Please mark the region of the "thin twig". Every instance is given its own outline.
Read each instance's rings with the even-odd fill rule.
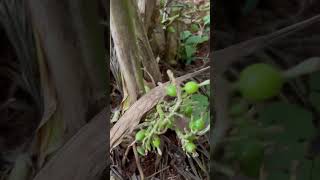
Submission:
[[[146,180],[153,177],[154,176],[161,172],[166,170],[167,169],[171,167],[169,166],[166,167],[158,171],[147,177],[146,176]]]
[[[141,177],[141,180],[144,180],[145,179],[144,176],[143,170],[141,166],[139,156],[137,151],[136,146],[137,145],[133,144],[133,149],[136,162],[137,167]]]

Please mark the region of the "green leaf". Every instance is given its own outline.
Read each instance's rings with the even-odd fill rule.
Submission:
[[[199,26],[196,24],[191,24],[191,30],[192,32],[196,32],[199,31]]]
[[[278,179],[282,178],[287,179],[289,178],[289,172],[291,168],[294,161],[298,161],[300,162],[305,160],[304,157],[304,152],[305,148],[303,143],[290,143],[292,144],[280,145],[276,146],[272,153],[265,156],[265,166],[270,175],[271,175],[269,179]]]
[[[163,8],[164,8],[164,7],[166,3],[166,1],[164,0],[160,0],[160,7]]]
[[[195,53],[196,52],[196,48],[194,46],[190,45],[185,45],[185,51],[187,60],[188,59],[192,57]]]
[[[191,100],[192,100],[194,104],[193,105],[193,115],[195,119],[200,118],[202,113],[208,111],[209,103],[208,98],[206,96],[199,94],[195,94],[191,96]]]
[[[274,103],[268,104],[260,112],[259,122],[260,122],[266,126],[272,124],[280,125],[284,128],[284,132],[276,134],[266,137],[266,139],[273,142],[274,144],[272,147],[272,152],[267,154],[265,159],[265,164],[270,176],[268,179],[276,180],[285,179],[289,179],[289,174],[287,173],[290,169],[294,160],[301,162],[305,161],[304,157],[306,152],[306,142],[300,142],[299,139],[310,139],[314,134],[314,128],[312,124],[312,114],[308,111],[296,105],[283,102],[278,102]],[[301,175],[302,178],[297,179],[303,179],[306,177]]]
[[[201,41],[201,43],[205,42],[209,40],[209,36],[205,35],[203,35]]]
[[[188,38],[187,39],[185,43],[186,44],[190,45],[193,44],[195,45],[200,44],[206,41],[208,41],[209,37],[205,35],[204,36],[196,35],[194,36],[192,36]]]
[[[284,103],[285,102],[277,102],[266,105],[260,112],[259,116],[260,114],[259,120],[261,123],[269,125],[274,124],[282,126],[284,128],[284,132],[280,134],[276,134],[271,137],[279,141],[286,142],[291,141],[295,142],[301,139],[310,138],[314,133],[314,128],[312,122],[312,113],[296,105]]]
[[[210,32],[210,27],[206,27],[205,30],[205,32]]]
[[[191,44],[198,44],[202,43],[202,39],[203,41],[202,36],[198,35],[194,35],[196,36],[192,36],[187,39],[185,43],[190,45]]]
[[[206,25],[210,24],[210,15],[205,15],[207,16],[203,17],[204,24]]]
[[[184,31],[180,33],[180,39],[184,41],[186,39],[192,35],[193,34],[189,31]]]

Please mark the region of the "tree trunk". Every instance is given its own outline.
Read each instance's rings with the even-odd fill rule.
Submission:
[[[136,37],[138,45],[138,50],[140,50],[141,60],[143,65],[147,72],[151,75],[153,80],[157,83],[162,81],[162,76],[157,62],[154,55],[148,39],[147,32],[150,29],[151,25],[152,16],[154,12],[154,10],[156,6],[156,2],[153,0],[149,0],[146,3],[146,8],[149,8],[147,5],[150,5],[151,10],[146,11],[145,22],[143,23],[141,19],[141,16],[138,10],[138,8],[137,3],[133,0],[129,0],[131,7],[133,7],[131,19],[134,23],[135,33],[136,31]],[[144,23],[147,23],[145,25],[147,26],[144,26]]]
[[[86,14],[79,8],[85,5],[71,1],[64,1],[34,0],[28,0],[28,4],[32,19],[34,28],[39,35],[40,43],[43,47],[43,49],[53,83],[57,92],[57,98],[62,110],[62,118],[66,124],[67,132],[66,138],[70,137],[78,131],[86,122],[90,117],[88,116],[89,108],[92,102],[92,96],[96,94],[101,94],[106,86],[105,78],[107,74],[102,72],[105,66],[101,65],[104,60],[103,48],[103,44],[99,38],[103,39],[103,32],[95,25],[93,29],[86,24],[90,22],[93,24],[99,24],[98,19],[93,11],[97,12],[96,3],[86,8],[87,8]],[[88,19],[82,18],[87,16]]]
[[[90,87],[94,88],[90,94],[93,100],[98,100],[106,94],[105,92],[107,88],[106,75],[106,65],[104,45],[103,26],[99,24],[98,5],[97,1],[77,0],[69,0],[70,10],[72,13],[73,22],[74,26],[77,30],[77,37],[80,44],[81,51],[85,68],[89,78],[90,79],[88,83],[91,83]]]
[[[29,0],[27,2],[31,14],[34,33],[41,47],[37,50],[43,52],[43,59],[47,61],[45,64],[48,66],[48,81],[53,85],[49,89],[56,92],[57,100],[56,109],[50,109],[52,102],[45,104],[45,108],[52,114],[44,114],[44,119],[51,123],[44,122],[46,125],[41,125],[40,134],[40,144],[44,144],[44,151],[48,150],[46,146],[46,139],[44,140],[46,134],[50,133],[52,122],[56,118],[66,123],[67,132],[64,140],[69,140],[62,149],[52,156],[41,170],[35,179],[43,180],[56,179],[66,180],[79,179],[85,179],[92,180],[97,178],[105,167],[105,156],[108,148],[102,144],[107,141],[107,128],[109,124],[106,119],[109,115],[107,109],[100,113],[97,118],[85,126],[86,122],[91,120],[92,116],[102,109],[101,105],[96,106],[106,93],[107,90],[106,79],[108,77],[105,60],[103,28],[99,22],[97,1],[73,1]],[[48,94],[44,92],[44,97]],[[42,128],[48,126],[48,128]]]
[[[129,99],[129,104],[131,104],[137,100],[140,95],[144,93],[143,75],[141,68],[142,68],[141,64],[144,66],[147,72],[155,82],[161,82],[161,74],[157,63],[155,59],[151,48],[144,28],[138,12],[138,8],[135,0],[111,0],[110,9],[110,18],[111,32],[114,42],[121,71],[123,75],[126,87],[127,88],[130,100]]]
[[[132,10],[130,6],[129,1],[125,0],[112,0],[110,6],[110,20],[111,34],[113,38],[118,60],[120,67],[121,72],[124,78],[126,88],[128,92],[130,100],[129,99],[129,104],[131,104],[138,99],[139,95],[144,94],[144,88],[142,72],[139,59],[138,48],[136,44],[136,35],[134,31],[134,26],[130,15]]]

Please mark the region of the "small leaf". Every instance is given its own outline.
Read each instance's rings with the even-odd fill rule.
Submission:
[[[195,35],[197,36],[192,36],[187,39],[185,43],[188,44],[198,44],[202,42],[202,37],[199,35]]]
[[[205,15],[207,16],[203,17],[204,24],[206,25],[210,24],[210,15]]]
[[[180,39],[183,40],[184,40],[191,36],[193,34],[189,31],[184,31],[180,33]]]
[[[195,53],[196,52],[196,48],[195,47],[190,45],[186,45],[185,48],[186,57],[187,59],[192,57]]]
[[[192,94],[191,100],[192,100],[194,104],[193,105],[193,116],[195,119],[200,118],[202,113],[208,111],[209,102],[207,97],[203,95],[199,94],[194,94],[193,96]]]
[[[205,35],[203,37],[202,35],[201,43],[205,42],[209,40],[209,36]]]
[[[312,113],[296,105],[284,103],[285,102],[277,102],[266,105],[263,110],[260,111],[260,116],[259,121],[265,124],[276,124],[282,126],[285,130],[283,133],[275,135],[271,137],[279,141],[287,142],[290,141],[296,141],[300,139],[304,139],[312,137],[314,134],[314,128],[312,122]]]
[[[195,45],[200,44],[206,41],[208,41],[209,37],[205,35],[206,36],[195,35],[197,36],[192,36],[187,39],[185,43],[189,45],[193,44]]]
[[[191,30],[192,32],[196,32],[199,31],[199,26],[196,24],[191,24]]]

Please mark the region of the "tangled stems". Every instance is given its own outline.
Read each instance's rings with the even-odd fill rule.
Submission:
[[[159,120],[157,121],[153,121],[156,123],[152,126],[149,126],[149,128],[152,128],[143,141],[143,145],[147,144],[148,145],[147,150],[150,150],[150,146],[149,146],[152,140],[153,135],[156,134],[161,134],[165,132],[168,127],[165,128],[162,132],[158,130],[160,124],[164,123],[168,123],[178,110],[181,104],[182,100],[181,94],[181,90],[179,86],[176,82],[174,77],[171,71],[168,71],[167,73],[173,84],[177,89],[177,100],[174,106],[171,110],[168,116],[165,116],[165,114],[162,109],[161,104],[158,104],[156,107],[157,112],[159,115]],[[159,149],[158,147],[157,149]]]

